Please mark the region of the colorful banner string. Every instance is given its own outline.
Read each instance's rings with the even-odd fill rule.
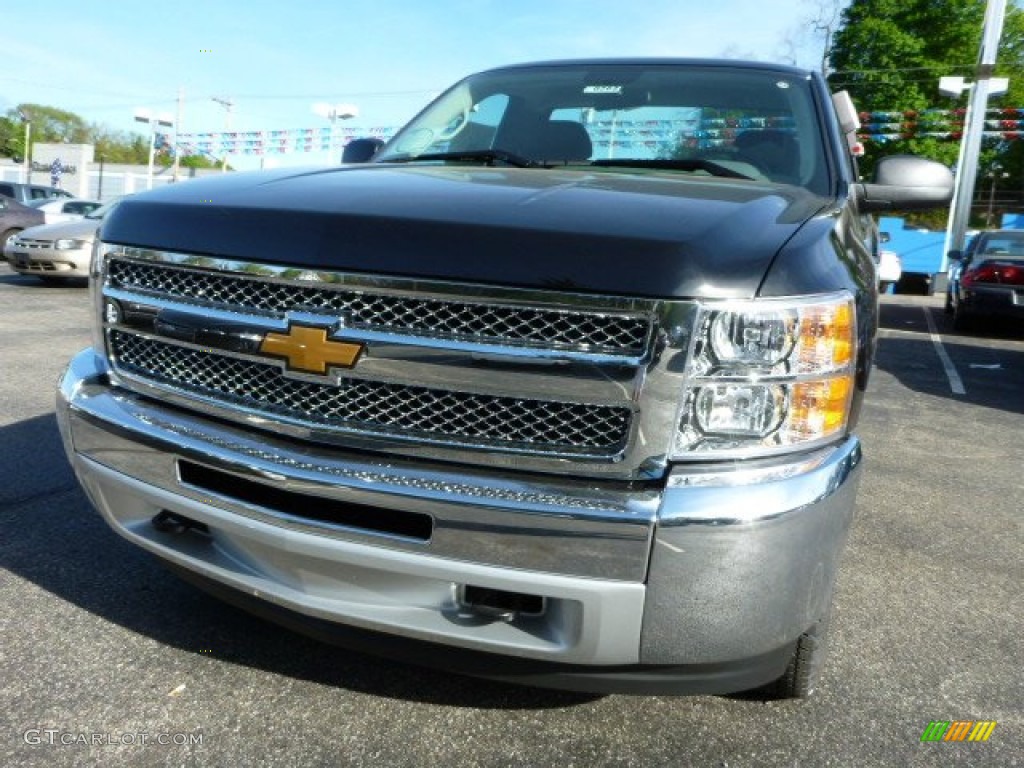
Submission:
[[[665,120],[600,120],[586,125],[595,147],[642,148],[648,151],[681,145],[695,149],[705,149],[729,145],[742,131],[764,129],[793,130],[792,119],[772,117],[721,118],[709,117]],[[297,153],[336,151],[358,137],[391,138],[399,128],[391,126],[364,128],[345,126],[333,130],[329,127],[278,130],[183,133],[178,136],[178,145],[185,154],[202,154],[213,157],[229,155],[281,155]],[[948,110],[933,109],[920,111],[875,111],[860,113],[862,125],[858,137],[863,142],[882,143],[913,138],[930,138],[953,141],[962,139],[966,111],[962,109]],[[984,137],[988,141],[1011,141],[1024,138],[1024,108],[987,110]]]

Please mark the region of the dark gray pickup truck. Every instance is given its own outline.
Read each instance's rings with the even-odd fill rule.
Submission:
[[[678,60],[598,60],[519,65],[471,76],[444,93],[389,142],[354,141],[344,168],[238,174],[182,184],[127,199],[104,222],[91,269],[96,321],[93,347],[74,357],[58,389],[58,414],[68,454],[89,497],[116,531],[215,593],[277,621],[358,649],[474,675],[580,690],[672,693],[725,692],[761,687],[783,697],[809,694],[822,658],[837,564],[852,517],[862,460],[855,428],[872,361],[877,311],[873,211],[942,205],[953,188],[947,169],[909,156],[883,160],[873,183],[859,183],[849,145],[853,126],[816,74],[768,64]]]

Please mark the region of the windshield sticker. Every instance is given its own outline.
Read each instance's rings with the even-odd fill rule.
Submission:
[[[619,85],[588,85],[583,88],[583,94],[605,94],[620,95],[622,94],[623,86]]]

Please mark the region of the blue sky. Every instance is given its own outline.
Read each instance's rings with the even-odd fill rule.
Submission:
[[[226,0],[158,2],[151,0],[4,0],[4,66],[0,71],[0,113],[24,101],[62,108],[115,129],[135,131],[142,127],[132,121],[136,107],[174,113],[178,88],[184,88],[183,132],[218,131],[225,127],[225,111],[212,97],[230,97],[234,103],[232,128],[241,131],[323,127],[327,122],[313,113],[313,102],[354,103],[360,112],[348,125],[368,128],[402,124],[438,92],[470,72],[516,62],[575,57],[614,56],[723,56],[783,61],[794,55],[786,40],[795,42],[797,63],[813,67],[820,53],[805,34],[813,0],[494,0]],[[323,162],[315,153],[278,159],[278,164]]]

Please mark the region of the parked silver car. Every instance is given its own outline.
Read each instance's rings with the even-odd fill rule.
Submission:
[[[52,224],[67,221],[78,220],[103,205],[100,201],[96,200],[77,198],[55,198],[34,200],[27,205],[43,212],[46,224]]]
[[[4,246],[4,255],[13,270],[22,274],[35,275],[46,281],[53,281],[87,277],[93,244],[102,219],[120,202],[115,200],[94,210],[81,219],[53,224],[46,224],[25,229],[9,239]]]
[[[13,199],[24,204],[37,199],[72,198],[72,194],[66,190],[51,186],[0,181],[0,196]]]

